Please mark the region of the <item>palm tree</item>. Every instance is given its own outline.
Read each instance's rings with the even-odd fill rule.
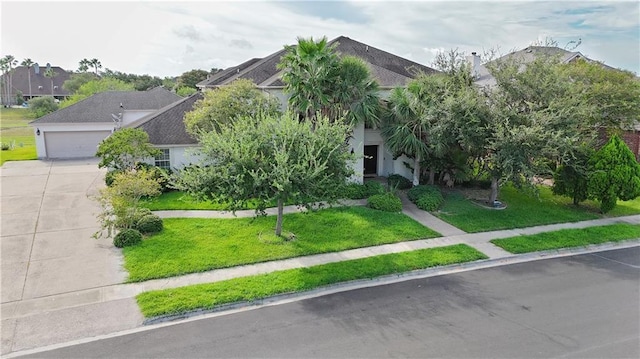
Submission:
[[[420,163],[427,155],[429,151],[427,143],[430,124],[427,118],[421,108],[420,99],[411,91],[407,88],[395,88],[391,93],[388,102],[387,111],[381,131],[382,136],[385,138],[385,143],[393,153],[406,155],[414,159],[413,184],[418,186],[421,172]]]
[[[337,71],[337,75],[332,83],[331,90],[332,94],[330,114],[330,118],[335,119],[345,116],[347,123],[354,125],[363,121],[367,127],[376,128],[380,126],[380,101],[378,93],[379,89],[379,85],[373,78],[367,65],[362,59],[352,56],[345,56],[340,61]]]
[[[32,97],[32,93],[31,78],[30,73],[31,69],[34,64],[34,62],[29,58],[25,58],[21,63],[21,65],[27,68],[28,75],[29,93],[30,98]]]
[[[8,64],[6,59],[4,58],[0,58],[0,69],[3,75],[2,80],[3,81],[0,85],[2,89],[1,93],[2,101],[2,105],[6,105],[7,104],[8,92],[7,93],[8,87],[8,74],[9,64]]]
[[[96,76],[98,76],[98,69],[103,67],[102,66],[101,63],[98,59],[94,58],[94,59],[89,60],[88,65],[94,68]]]
[[[8,85],[6,90],[7,92],[7,97],[6,99],[9,106],[11,106],[12,100],[11,96],[12,90],[12,76],[13,66],[17,65],[17,61],[13,55],[6,55],[3,59],[7,67],[6,73],[8,78]]]
[[[90,60],[89,60],[85,58],[85,59],[80,60],[79,63],[78,71],[81,72],[87,72],[88,69],[90,65]]]
[[[277,67],[285,70],[282,78],[285,85],[284,91],[290,95],[288,106],[302,118],[315,122],[316,114],[330,105],[330,97],[328,89],[336,75],[339,60],[334,51],[337,44],[328,45],[327,39],[323,37],[318,43],[312,39],[298,38],[298,44],[293,46],[289,45],[285,47],[286,52]]]
[[[55,72],[54,71],[52,68],[45,69],[44,76],[50,79],[51,85],[51,94],[53,98],[54,96],[54,91],[53,78],[59,74]]]

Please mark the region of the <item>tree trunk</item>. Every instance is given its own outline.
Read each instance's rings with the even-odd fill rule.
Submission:
[[[498,178],[496,177],[492,177],[491,184],[491,192],[489,201],[489,205],[493,206],[498,196]]]
[[[30,97],[28,98],[31,98],[32,94],[32,90],[30,74],[30,67],[26,68],[28,69],[28,74],[29,90],[29,95]]]
[[[415,157],[414,162],[413,181],[413,185],[415,186],[419,185],[420,173],[421,172],[420,165],[420,156],[418,153]]]
[[[276,236],[281,236],[282,231],[283,213],[283,207],[284,207],[282,198],[278,198],[277,205],[277,210],[278,208],[276,227],[275,232]]]
[[[435,170],[432,168],[430,168],[429,173],[429,180],[428,184],[430,185],[434,185],[435,183]]]

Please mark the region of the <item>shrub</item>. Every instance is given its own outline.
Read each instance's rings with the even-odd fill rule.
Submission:
[[[389,188],[399,189],[400,190],[407,189],[412,187],[412,182],[408,179],[401,175],[397,174],[393,174],[388,176],[387,181]]]
[[[149,234],[156,233],[162,231],[163,227],[163,223],[162,219],[158,216],[153,214],[149,214],[140,218],[137,223],[136,229],[143,234]]]
[[[117,234],[114,238],[113,243],[115,247],[121,248],[134,245],[142,241],[142,234],[138,230],[132,229],[125,229]]]
[[[151,174],[152,178],[156,180],[160,185],[160,189],[163,193],[172,191],[174,188],[170,186],[170,179],[172,172],[170,169],[166,169],[153,165],[144,162],[140,162],[136,164],[136,169],[145,169]]]
[[[129,227],[133,225],[136,226],[142,217],[154,215],[153,214],[150,209],[146,208],[131,208],[127,210],[127,215],[118,216],[114,224],[116,228],[120,229],[124,229]]]
[[[376,181],[367,181],[363,183],[364,191],[364,197],[362,198],[366,198],[379,194],[383,194],[386,192],[384,186],[380,183]]]
[[[55,111],[58,109],[58,105],[55,101],[53,97],[47,96],[37,97],[32,99],[28,101],[29,107],[35,118],[39,118]]]
[[[11,148],[11,147],[10,143],[1,143],[1,150],[3,151],[10,150]]]
[[[110,187],[111,187],[115,179],[116,174],[123,172],[119,170],[111,170],[107,172],[105,176],[105,184]]]
[[[388,192],[389,193],[378,194],[368,197],[368,207],[379,210],[383,211],[392,212],[400,212],[402,209],[402,204],[400,199],[395,194]]]
[[[421,185],[413,187],[407,193],[409,200],[416,204],[417,207],[423,210],[428,211],[435,211],[444,203],[444,199],[440,191],[437,187],[425,185]]]

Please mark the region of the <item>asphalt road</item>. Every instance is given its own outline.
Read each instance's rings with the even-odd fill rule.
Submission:
[[[113,358],[150,357],[188,358],[201,357],[419,357],[520,358],[529,357],[616,358],[640,358],[640,246],[634,248],[524,263],[357,290],[281,305],[179,324],[129,335],[92,342],[38,354],[33,357],[78,358],[109,357]]]

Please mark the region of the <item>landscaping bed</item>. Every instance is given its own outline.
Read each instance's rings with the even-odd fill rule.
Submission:
[[[304,268],[294,269],[233,279],[212,283],[195,285],[178,288],[146,292],[138,295],[136,299],[144,316],[148,318],[164,315],[180,314],[199,309],[210,309],[225,304],[247,301],[253,301],[280,294],[299,292],[337,283],[371,278],[437,266],[468,262],[487,258],[483,253],[463,244],[427,249],[371,257]]]
[[[284,216],[284,233],[295,240],[286,240],[273,234],[276,220],[275,216],[252,218],[221,219],[181,218],[168,218],[164,220],[164,231],[145,239],[140,245],[124,248],[125,267],[129,273],[128,282],[141,281],[240,265],[294,257],[418,239],[438,237],[438,233],[399,213],[383,212],[364,207],[339,207],[304,213],[289,214]]]
[[[575,247],[619,241],[631,239],[640,238],[640,225],[636,225],[622,223],[610,225],[575,229],[566,229],[532,235],[527,235],[491,240],[492,243],[512,253],[526,253],[545,250]]]

